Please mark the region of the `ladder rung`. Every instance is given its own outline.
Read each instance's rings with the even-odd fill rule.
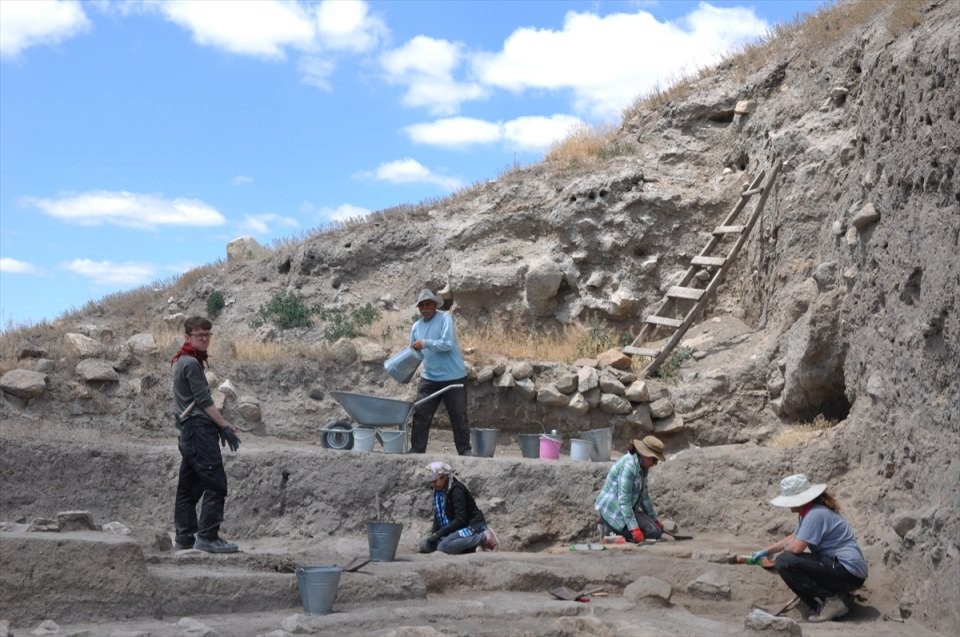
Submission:
[[[692,265],[709,266],[722,266],[725,262],[725,257],[696,256],[691,261]]]
[[[699,300],[704,294],[705,290],[696,288],[674,286],[669,288],[666,295],[668,297],[695,300]]]
[[[729,234],[742,233],[745,227],[744,225],[734,225],[724,226],[722,225],[715,228],[712,234],[716,235],[725,234]]]
[[[747,197],[764,192],[762,187],[741,191],[741,197]]]
[[[625,354],[632,356],[639,356],[655,358],[660,352],[661,350],[630,346],[625,346],[622,351]]]
[[[651,315],[644,319],[646,323],[668,326],[678,328],[683,325],[683,320]]]

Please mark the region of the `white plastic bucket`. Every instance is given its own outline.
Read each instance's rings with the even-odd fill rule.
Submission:
[[[540,435],[539,455],[541,459],[550,460],[557,460],[559,457],[562,444],[562,439],[547,435]]]
[[[573,438],[575,439],[571,439],[570,456],[572,460],[590,460],[591,456],[592,443],[587,440]]]
[[[306,615],[324,615],[330,612],[337,593],[341,570],[337,567],[303,567],[296,569],[297,582],[303,608]]]
[[[353,435],[354,443],[353,450],[364,452],[369,452],[373,450],[374,445],[376,438],[376,429],[359,427],[353,429]]]
[[[382,431],[378,432],[385,453],[403,454],[405,450],[406,434],[406,430],[396,430],[392,431]]]

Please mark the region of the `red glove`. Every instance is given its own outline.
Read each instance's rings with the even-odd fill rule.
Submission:
[[[660,530],[662,531],[664,530],[664,526],[662,522],[658,519],[657,520],[656,518],[655,523]]]
[[[632,540],[636,543],[640,543],[644,541],[644,534],[640,528],[636,528],[631,530]]]

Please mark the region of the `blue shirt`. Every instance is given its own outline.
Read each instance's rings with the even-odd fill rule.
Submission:
[[[437,528],[442,528],[447,525],[450,521],[446,513],[446,493],[442,490],[435,490],[434,495],[434,511],[436,519],[436,523]],[[473,530],[469,527],[465,527],[454,533],[460,536],[467,537],[473,535]]]
[[[464,361],[457,341],[453,317],[448,313],[438,311],[430,321],[424,321],[422,317],[415,322],[411,330],[409,345],[420,339],[424,342],[421,352],[424,356],[422,378],[433,381],[445,381],[462,379],[467,375]]]
[[[812,553],[834,558],[853,576],[866,579],[868,570],[867,564],[850,525],[841,515],[822,505],[816,503],[802,518],[795,533],[796,538],[808,544]]]

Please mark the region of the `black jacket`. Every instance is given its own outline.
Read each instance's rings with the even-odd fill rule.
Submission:
[[[485,526],[485,519],[483,514],[477,506],[473,497],[463,483],[451,476],[452,483],[446,495],[445,512],[449,522],[440,529],[436,514],[434,515],[433,528],[433,534],[441,538],[467,527],[473,528],[475,531],[479,531],[481,527]]]

